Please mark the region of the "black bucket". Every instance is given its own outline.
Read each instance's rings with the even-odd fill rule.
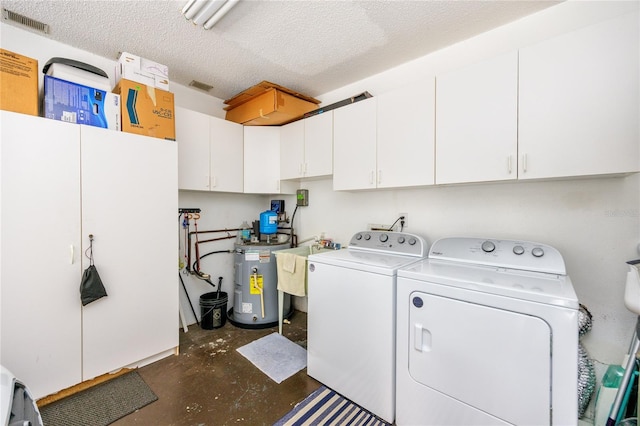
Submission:
[[[219,328],[225,325],[227,318],[227,311],[226,309],[228,298],[227,292],[209,292],[211,293],[206,293],[200,296],[201,320],[200,324],[202,329],[207,329],[209,330]]]

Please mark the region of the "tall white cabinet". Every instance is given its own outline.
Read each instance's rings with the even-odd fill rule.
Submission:
[[[176,142],[105,130],[95,127],[81,126],[82,208],[82,233],[83,249],[87,246],[89,233],[94,236],[93,251],[96,265],[109,295],[82,308],[83,379],[88,379],[123,366],[169,351],[178,346],[178,295],[177,270],[178,248],[177,214],[178,206],[177,175],[177,146]],[[88,259],[83,256],[83,269],[88,265]]]
[[[177,236],[177,146],[174,142],[1,111],[0,116],[1,203],[0,290],[2,343],[1,348],[2,364],[27,383],[37,399],[121,367],[143,364],[172,353],[178,345],[178,287],[176,282]],[[108,296],[82,307],[79,290],[82,271],[89,265],[84,253],[88,247],[89,233],[94,236],[93,255]]]
[[[79,127],[58,121],[40,119],[20,114],[0,111],[0,326],[1,330],[0,362],[29,386],[36,398],[44,396],[82,381],[81,310],[79,287],[82,270],[80,184],[80,148]]]

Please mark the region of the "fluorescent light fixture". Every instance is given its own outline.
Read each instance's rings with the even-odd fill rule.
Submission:
[[[210,29],[232,8],[240,1],[238,0],[189,0],[182,10],[182,13],[187,20],[191,20],[196,25],[202,25],[205,30]]]

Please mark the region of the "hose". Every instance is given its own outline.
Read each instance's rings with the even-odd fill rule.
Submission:
[[[234,250],[220,250],[216,251],[210,252],[199,257],[192,265],[192,269],[197,277],[203,280],[215,288],[216,288],[216,284],[215,284],[209,279],[210,275],[206,274],[201,273],[199,269],[199,260],[200,260],[210,255],[221,253],[234,253]],[[202,278],[206,275],[208,278]]]
[[[189,302],[190,307],[194,316],[196,322],[199,327],[200,324],[191,300],[188,293],[183,279],[180,273],[178,273],[183,288],[185,292],[187,298]]]

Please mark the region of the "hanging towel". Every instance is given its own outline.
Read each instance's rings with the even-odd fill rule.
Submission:
[[[278,282],[277,287],[278,290],[300,297],[306,296],[306,257],[301,256],[291,253],[278,253],[276,257]]]

